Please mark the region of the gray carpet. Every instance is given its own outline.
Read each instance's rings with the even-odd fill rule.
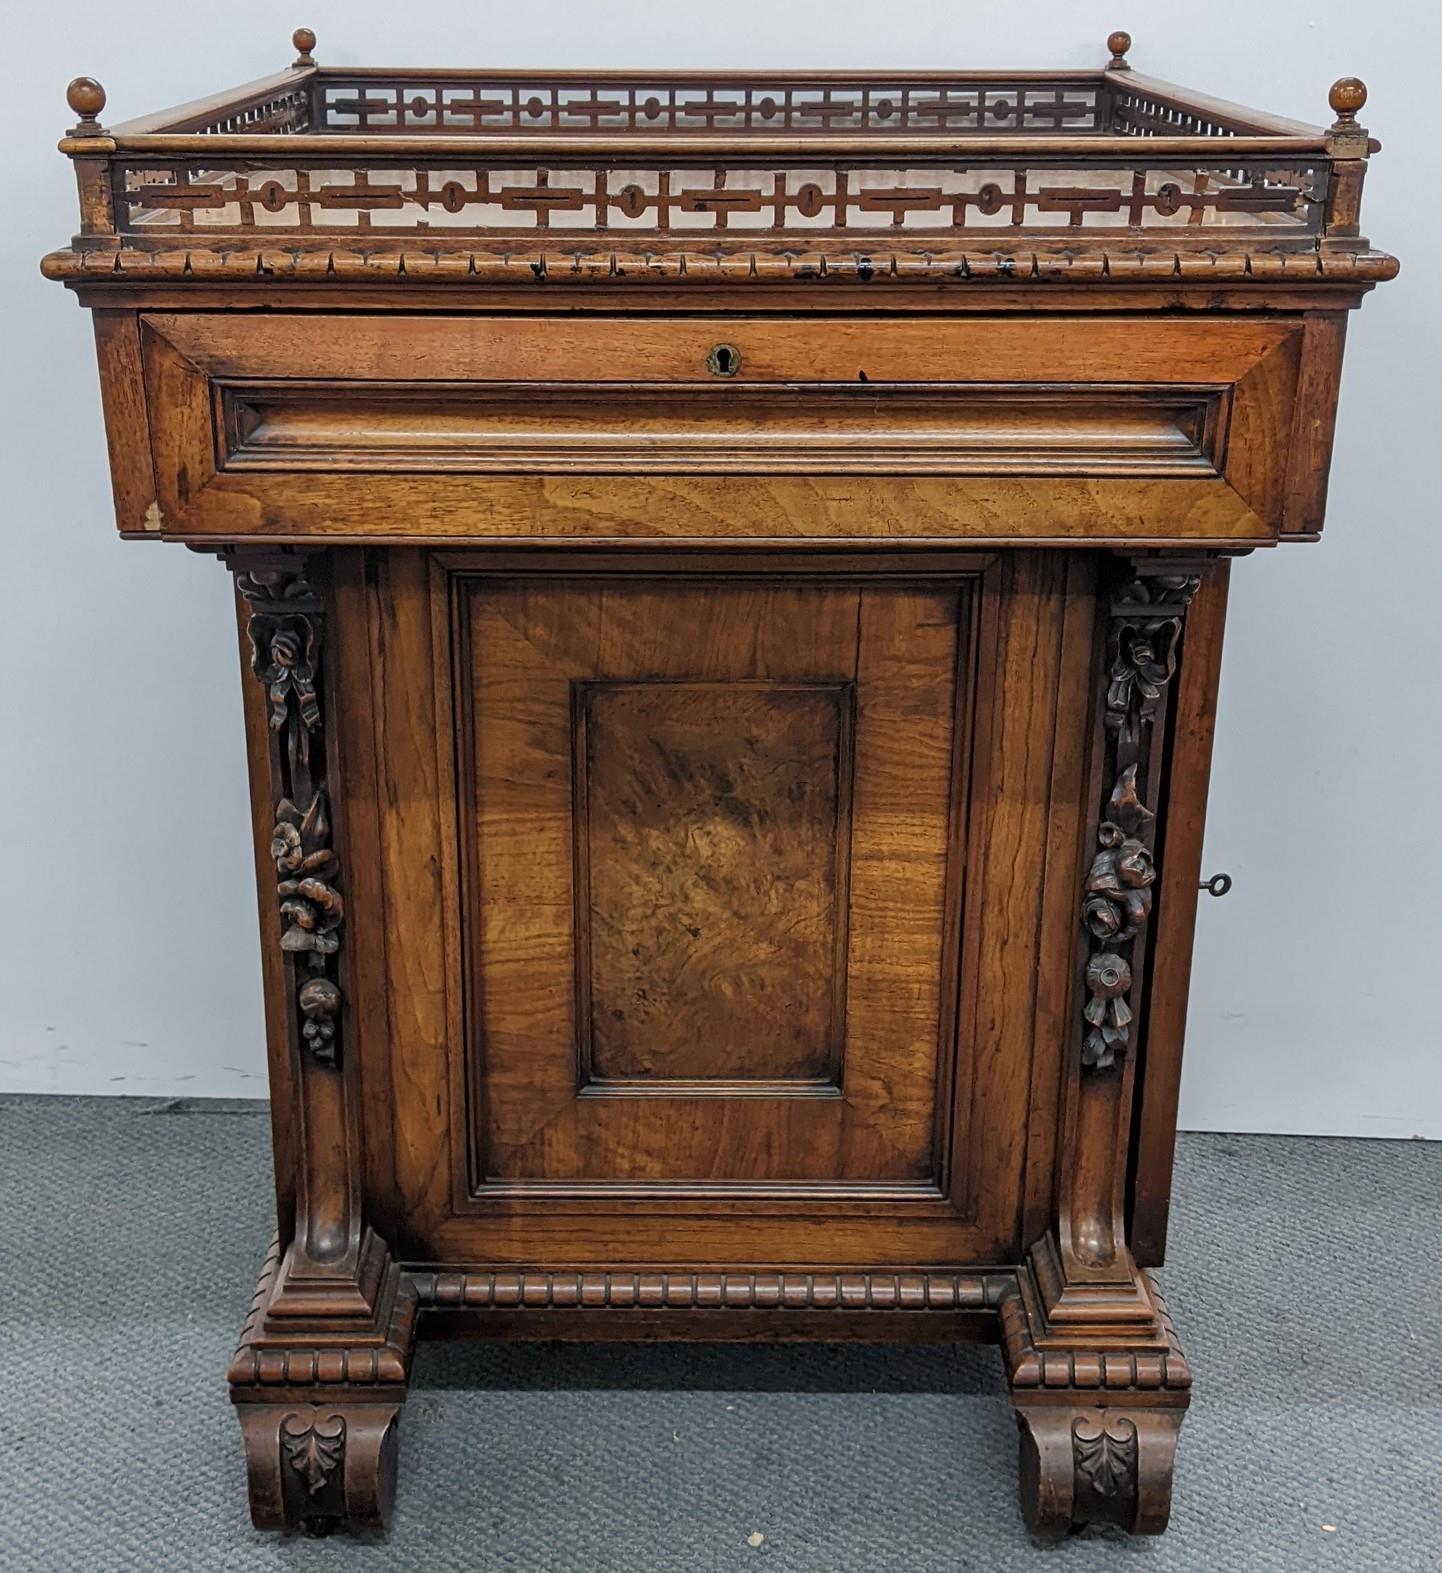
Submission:
[[[11,1097],[0,1111],[0,1570],[398,1569],[635,1573],[932,1573],[1029,1569],[1442,1569],[1442,1392],[1442,1253],[1437,1211],[1442,1145],[1192,1135],[1181,1140],[1173,1259],[1163,1280],[1197,1378],[1197,1401],[1182,1434],[1172,1531],[1154,1543],[1091,1530],[1051,1550],[1028,1541],[1014,1508],[1014,1430],[995,1350],[422,1345],[402,1428],[400,1502],[389,1539],[368,1544],[258,1536],[245,1515],[240,1445],[222,1379],[269,1233],[267,1127],[262,1105]]]

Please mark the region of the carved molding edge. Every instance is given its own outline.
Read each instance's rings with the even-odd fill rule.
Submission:
[[[382,1342],[363,1345],[340,1337],[329,1343],[299,1334],[296,1342],[281,1345],[263,1343],[265,1316],[283,1262],[278,1235],[271,1243],[227,1378],[231,1389],[295,1387],[356,1388],[358,1400],[373,1400],[377,1388],[407,1383],[419,1305],[403,1274],[400,1279]],[[348,1394],[329,1393],[331,1399],[344,1399]]]
[[[1154,859],[1155,813],[1143,798],[1150,789],[1148,763],[1161,702],[1173,675],[1184,615],[1200,583],[1200,574],[1160,562],[1133,566],[1109,599],[1106,639],[1103,788],[1094,855],[1085,884],[1081,914],[1086,940],[1081,1060],[1085,1071],[1111,1070],[1131,1047],[1136,942],[1150,918],[1157,871]]]
[[[238,589],[251,608],[247,626],[253,673],[265,688],[279,783],[270,851],[276,866],[282,949],[291,965],[300,1041],[305,1051],[324,1064],[338,1064],[343,997],[338,977],[344,911],[339,860],[331,844],[321,680],[325,627],[321,603],[300,560],[294,563],[235,564]]]
[[[1155,1310],[1160,1337],[1155,1348],[1119,1346],[1089,1348],[1040,1346],[1023,1287],[1018,1283],[998,1305],[1002,1344],[1011,1390],[1059,1391],[1060,1396],[1075,1390],[1098,1393],[1097,1403],[1109,1402],[1108,1394],[1134,1392],[1172,1393],[1180,1404],[1187,1401],[1193,1378],[1155,1276],[1143,1273]]]
[[[51,280],[126,284],[178,279],[259,284],[357,279],[403,285],[524,283],[529,285],[576,282],[705,284],[763,282],[857,282],[867,284],[952,282],[1248,285],[1260,282],[1361,284],[1389,280],[1398,272],[1398,261],[1383,252],[1266,248],[1225,251],[1108,246],[1093,242],[1062,251],[1028,248],[901,250],[883,247],[846,254],[794,248],[778,252],[663,249],[639,251],[579,250],[493,252],[477,249],[433,250],[429,248],[353,250],[333,245],[223,248],[191,245],[166,251],[132,248],[58,251],[44,258],[41,271]]]
[[[423,1308],[739,1309],[893,1311],[984,1311],[997,1308],[1017,1285],[1011,1274],[949,1273],[804,1273],[771,1271],[713,1272],[625,1272],[602,1270],[542,1271],[438,1271],[410,1269],[405,1273]]]

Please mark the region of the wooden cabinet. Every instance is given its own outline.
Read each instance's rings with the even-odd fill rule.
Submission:
[[[991,1338],[1001,1344],[1021,1430],[1023,1509],[1043,1533],[1098,1519],[1160,1531],[1191,1378],[1151,1271],[1162,1259],[1215,693],[1230,560],[1321,529],[1346,314],[1397,265],[1359,236],[1361,84],[1338,83],[1327,131],[1198,98],[1131,73],[1120,34],[1105,72],[692,78],[325,71],[303,29],[294,69],[221,98],[106,130],[96,84],[71,85],[82,232],[44,264],[94,312],[119,529],[216,553],[237,575],[264,952],[280,1229],[230,1374],[260,1527],[382,1523],[394,1483],[396,1424],[418,1331],[524,1338]]]

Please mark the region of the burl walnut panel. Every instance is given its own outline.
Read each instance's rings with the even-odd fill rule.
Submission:
[[[575,685],[579,1035],[583,1090],[632,1084],[632,1090],[742,1091],[740,1084],[802,1084],[839,1089],[845,1019],[846,879],[849,869],[854,684],[747,680],[715,682],[595,682]]]
[[[1329,126],[1306,125],[1140,76],[1119,31],[1092,72],[684,73],[329,70],[302,28],[291,68],[231,92],[110,127],[100,84],[78,77],[67,94],[80,230],[42,265],[93,309],[116,519],[125,537],[179,541],[223,557],[239,589],[279,1227],[228,1374],[259,1528],[383,1526],[396,1482],[396,1432],[417,1332],[509,1338],[999,1340],[1017,1420],[1024,1518],[1047,1536],[1090,1522],[1161,1531],[1192,1377],[1150,1268],[1162,1261],[1229,559],[1322,531],[1347,317],[1398,265],[1362,234],[1366,87],[1334,83]]]

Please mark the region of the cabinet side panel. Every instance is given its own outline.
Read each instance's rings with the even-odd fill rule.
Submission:
[[[1158,842],[1161,877],[1151,929],[1146,1000],[1138,1032],[1136,1111],[1128,1202],[1130,1243],[1140,1267],[1160,1266],[1165,1255],[1181,1070],[1191,968],[1230,564],[1220,561],[1207,572],[1186,618],[1170,722]]]
[[[261,966],[267,1047],[267,1064],[278,1223],[282,1245],[288,1243],[295,1220],[295,1168],[299,1137],[298,1097],[288,1022],[284,954],[281,949],[275,861],[270,854],[276,816],[266,692],[250,671],[251,649],[247,631],[249,609],[237,593],[238,644],[252,818],[252,843],[256,862]]]
[[[152,533],[160,530],[161,523],[153,465],[151,437],[141,353],[138,315],[131,311],[95,310],[93,314],[109,463],[117,524],[122,533]]]
[[[1283,530],[1287,533],[1304,535],[1320,532],[1324,523],[1348,314],[1344,311],[1320,312],[1306,313],[1298,393],[1295,403]]]
[[[335,696],[329,730],[336,756],[336,784],[342,796],[334,811],[345,880],[348,1023],[347,1040],[356,1063],[350,1068],[358,1086],[367,1221],[389,1240],[398,1238],[394,1152],[394,1100],[387,1095],[392,1029],[389,992],[384,985],[387,947],[377,755],[378,706],[370,636],[375,586],[368,581],[369,554],[358,548],[328,553],[331,602],[329,650],[336,667]]]

